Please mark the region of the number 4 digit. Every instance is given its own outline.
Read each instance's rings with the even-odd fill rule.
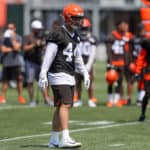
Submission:
[[[66,57],[66,61],[68,62],[71,62],[72,60],[73,53],[72,48],[72,43],[69,43],[67,47],[66,48],[65,50],[64,48],[63,55],[67,56]]]

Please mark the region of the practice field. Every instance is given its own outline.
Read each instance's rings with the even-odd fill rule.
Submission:
[[[94,108],[89,108],[87,105],[87,95],[84,89],[83,94],[84,106],[79,108],[75,108],[71,109],[70,120],[70,126],[71,136],[84,144],[78,150],[142,150],[150,150],[150,141],[149,143],[150,135],[150,112],[148,108],[147,114],[147,118],[145,122],[141,123],[137,122],[140,112],[140,107],[135,105],[135,92],[134,92],[131,106],[125,106],[121,108],[107,108],[105,105],[107,99],[106,92],[106,84],[104,78],[105,66],[104,68],[105,62],[97,62],[95,72],[95,94],[98,100],[98,107]],[[34,108],[29,107],[28,105],[20,106],[17,102],[17,97],[15,89],[9,89],[7,96],[7,103],[0,106],[0,150],[46,150],[50,149],[47,145],[50,135],[52,114],[55,108],[46,106],[41,98],[41,94],[39,94],[39,98],[40,102],[38,106]],[[27,92],[25,91],[24,93],[27,99]]]

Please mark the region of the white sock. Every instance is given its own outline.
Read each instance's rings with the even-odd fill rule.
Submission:
[[[68,129],[64,129],[63,131],[62,129],[62,139],[65,139],[70,138],[69,131]]]
[[[139,95],[138,100],[142,102],[143,98],[145,95],[145,91],[143,90],[142,89],[139,93]]]
[[[113,95],[112,94],[108,94],[108,101],[113,102]]]
[[[114,95],[114,103],[117,103],[118,102],[120,98],[120,94],[116,93]]]
[[[81,98],[80,100],[79,98],[77,102],[82,102]]]
[[[53,142],[57,142],[55,143],[59,142],[59,133],[61,132],[56,131],[52,131],[50,141]]]

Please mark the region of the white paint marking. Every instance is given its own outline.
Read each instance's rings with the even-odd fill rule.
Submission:
[[[107,146],[111,147],[118,147],[126,145],[124,144],[114,144],[110,145]]]
[[[84,125],[82,126],[89,125],[104,125],[113,124],[115,122],[111,121],[107,121],[103,120],[105,121],[100,121],[90,122],[82,121],[84,122],[79,122],[78,126],[79,125]]]
[[[16,106],[18,105],[13,106],[7,105],[9,106],[0,107],[0,110],[4,110],[13,109],[19,109],[28,108],[32,108],[29,106],[18,106],[20,105]]]
[[[45,122],[41,124],[48,125],[52,125],[52,124],[51,120],[50,122]]]
[[[92,130],[99,129],[105,129],[115,127],[127,126],[132,125],[141,124],[138,122],[129,122],[127,123],[121,123],[110,125],[102,126],[94,127],[93,129],[93,127],[78,129],[76,129],[69,131],[73,133],[79,132]],[[50,136],[51,135],[47,133],[45,134],[40,134],[34,135],[24,136],[9,138],[5,139],[1,139],[0,142],[14,141],[22,139],[26,139],[38,137]]]
[[[74,124],[81,122],[76,120],[71,120],[70,119],[69,124],[76,123]],[[53,125],[52,124],[51,120],[50,122],[45,122],[41,124],[49,125]]]
[[[105,121],[107,120],[101,121],[94,121],[90,122],[84,121],[80,120],[82,121],[72,120],[70,120],[69,122],[70,124],[74,123],[76,125],[86,126],[93,125],[106,125],[116,123],[112,121]],[[52,122],[45,122],[41,124],[52,125]]]

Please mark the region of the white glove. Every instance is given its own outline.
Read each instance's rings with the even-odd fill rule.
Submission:
[[[88,73],[84,73],[84,85],[86,89],[89,89],[90,84],[90,80],[89,75]]]
[[[89,65],[87,63],[85,66],[88,72],[90,72],[90,68],[91,69]]]
[[[38,84],[41,89],[46,89],[44,88],[48,87],[48,83],[47,74],[45,72],[41,72],[39,78]]]

